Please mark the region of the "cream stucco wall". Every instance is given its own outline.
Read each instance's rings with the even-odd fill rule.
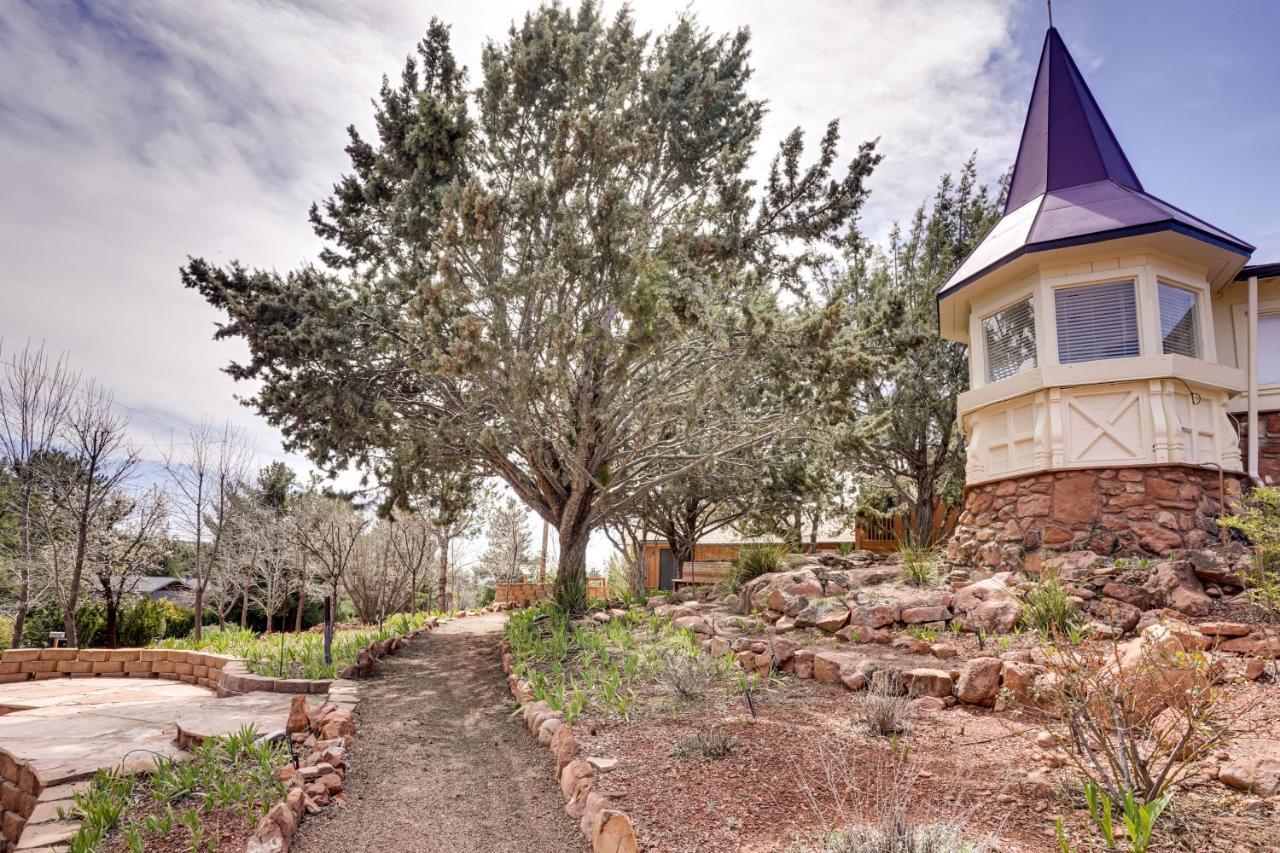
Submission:
[[[1076,249],[1064,255],[1046,253],[1032,273],[999,281],[998,276],[970,295],[969,333],[971,390],[959,396],[958,410],[969,441],[966,478],[970,484],[1034,471],[1104,466],[1181,463],[1220,466],[1226,470],[1242,470],[1237,433],[1227,414],[1228,402],[1245,389],[1246,376],[1233,357],[1228,362],[1217,342],[1233,348],[1235,339],[1224,334],[1205,269],[1148,246],[1135,249],[1130,242],[1122,255],[1101,245],[1092,255]],[[1132,280],[1136,287],[1139,352],[1138,356],[1060,365],[1054,295],[1059,288]],[[1036,367],[994,382],[987,382],[984,319],[1028,297],[1032,300],[1036,342]],[[1157,288],[1162,281],[1197,293],[1198,358],[1163,354]]]
[[[1212,302],[1215,336],[1220,343],[1218,353],[1220,362],[1233,367],[1243,367],[1247,362],[1247,321],[1246,314],[1247,284],[1242,281],[1234,281],[1217,291]],[[1280,278],[1260,279],[1258,285],[1259,314],[1280,313]],[[1280,384],[1259,386],[1259,410],[1264,412],[1280,410]],[[1241,413],[1247,409],[1247,399],[1241,394],[1230,402],[1228,408],[1232,413]]]

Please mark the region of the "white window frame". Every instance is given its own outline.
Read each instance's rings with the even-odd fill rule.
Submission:
[[[1248,336],[1247,305],[1242,302],[1232,305],[1232,316],[1237,358],[1237,367],[1247,373],[1249,368],[1248,353]],[[1280,314],[1280,299],[1273,299],[1263,300],[1258,301],[1258,312],[1260,317]],[[1259,382],[1259,391],[1276,392],[1280,391],[1280,382],[1266,384]]]
[[[982,365],[982,373],[984,384],[993,384],[1019,375],[1034,370],[1040,366],[1037,301],[1034,294],[1028,293],[1023,298],[1015,300],[997,310],[988,312],[982,316],[979,322],[979,328],[981,332],[983,354]],[[1033,341],[1035,364],[1030,367],[1017,370],[1008,376],[997,379],[991,378],[990,354],[987,348],[986,324],[988,320],[1006,311],[1024,304],[1028,304],[1031,312]]]
[[[1159,332],[1159,355],[1177,355],[1206,361],[1206,337],[1204,312],[1202,306],[1204,295],[1202,289],[1173,280],[1164,275],[1158,275],[1156,279],[1154,312]],[[1180,353],[1165,353],[1163,348],[1164,336],[1161,326],[1161,313],[1160,290],[1162,286],[1182,291],[1191,295],[1193,299],[1194,335],[1194,355],[1186,356]],[[1141,305],[1138,310],[1141,314]]]
[[[1035,331],[1037,371],[1046,365],[1045,334],[1045,312],[1038,279],[1034,277],[1007,292],[1001,293],[998,298],[990,298],[973,304],[970,311],[970,388],[976,388],[991,385],[987,380],[987,355],[985,334],[983,328],[986,319],[1023,301],[1031,300]],[[997,382],[1014,380],[1033,371],[1027,370]]]

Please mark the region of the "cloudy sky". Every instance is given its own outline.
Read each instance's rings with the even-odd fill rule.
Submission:
[[[234,400],[238,389],[220,370],[238,346],[211,341],[215,313],[177,280],[187,254],[285,270],[315,256],[317,248],[305,212],[344,169],[344,128],[350,122],[367,131],[380,76],[395,72],[433,15],[452,24],[456,52],[474,69],[483,39],[496,37],[533,3],[387,0],[221,0],[215,3],[145,0],[3,0],[0,14],[0,359],[30,339],[69,353],[73,364],[113,387],[152,457],[196,420],[232,420],[250,433],[261,459],[285,458],[277,434]],[[817,133],[832,116],[841,118],[849,154],[860,140],[880,136],[886,160],[876,175],[864,225],[877,236],[927,198],[937,177],[977,150],[984,178],[993,179],[1012,161],[1045,25],[1044,3],[1003,0],[797,0],[784,4],[754,0],[643,0],[634,4],[642,26],[662,30],[685,7],[716,31],[748,26],[753,34],[755,92],[771,103],[765,138],[772,142],[796,124]],[[1274,96],[1280,81],[1280,4],[1262,0],[1232,2],[1059,0],[1056,21],[1147,189],[1260,246],[1254,261],[1280,260],[1280,112]]]

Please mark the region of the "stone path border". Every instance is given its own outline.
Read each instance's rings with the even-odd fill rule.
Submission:
[[[616,808],[617,793],[611,792],[601,777],[615,766],[617,760],[597,757],[579,758],[580,745],[569,724],[564,724],[562,712],[554,710],[543,700],[534,701],[532,685],[512,674],[512,657],[504,639],[503,644],[503,668],[508,674],[508,686],[515,700],[521,704],[521,715],[529,731],[542,746],[547,746],[556,759],[555,776],[566,803],[565,810],[572,817],[579,820],[580,829],[595,853],[638,853],[639,848],[633,824],[626,813]]]

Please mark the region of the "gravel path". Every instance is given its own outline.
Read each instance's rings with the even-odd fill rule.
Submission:
[[[362,684],[357,714],[358,739],[351,753],[345,788],[350,801],[333,805],[303,822],[291,849],[305,853],[373,851],[380,853],[574,853],[585,849],[580,833],[565,812],[559,791],[553,780],[554,760],[499,706],[507,696],[497,645],[505,615],[488,614],[454,621],[411,643],[407,650],[381,661],[379,675]]]

